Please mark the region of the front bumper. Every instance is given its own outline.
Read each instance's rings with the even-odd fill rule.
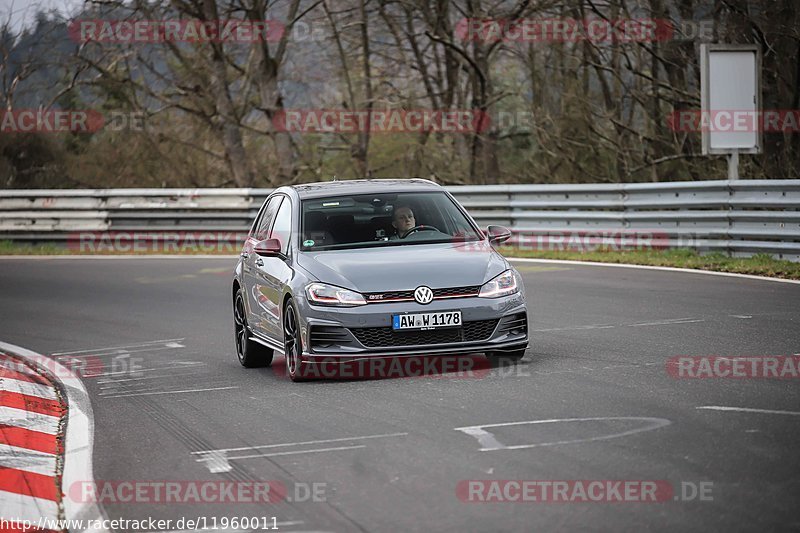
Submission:
[[[528,346],[527,310],[524,295],[519,293],[506,297],[491,299],[472,297],[435,300],[426,306],[411,302],[370,303],[364,306],[349,308],[329,308],[313,306],[306,301],[301,302],[303,356],[309,360],[344,361],[381,357],[439,355],[518,350]],[[446,311],[461,310],[463,327],[430,331],[396,332],[391,329],[391,316],[395,314]]]

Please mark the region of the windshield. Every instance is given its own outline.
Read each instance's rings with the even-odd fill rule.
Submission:
[[[443,192],[427,192],[423,193],[394,193],[336,196],[302,200],[301,250],[327,250],[370,247],[411,245],[459,241],[475,241],[483,238],[450,197]]]

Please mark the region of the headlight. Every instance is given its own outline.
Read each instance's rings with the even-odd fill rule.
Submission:
[[[309,302],[315,305],[343,307],[348,307],[362,305],[366,304],[364,297],[360,294],[354,291],[330,285],[319,283],[312,283],[306,287],[306,291]]]
[[[480,290],[479,297],[486,298],[495,298],[510,295],[519,292],[519,288],[515,274],[512,270],[507,270],[483,285]]]

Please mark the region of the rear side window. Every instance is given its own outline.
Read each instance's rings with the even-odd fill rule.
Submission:
[[[260,241],[268,238],[269,230],[276,213],[283,198],[282,196],[276,196],[270,199],[259,220],[255,228],[252,237]]]
[[[282,253],[287,254],[291,235],[292,216],[291,211],[291,203],[287,198],[281,205],[279,211],[275,217],[275,221],[269,239],[278,239],[281,244],[281,249]]]

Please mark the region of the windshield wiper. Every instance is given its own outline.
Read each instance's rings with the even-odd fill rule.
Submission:
[[[357,243],[349,243],[335,244],[324,246],[316,247],[309,249],[304,249],[301,251],[318,251],[337,250],[360,249],[406,245],[429,244],[457,243],[474,242],[481,241],[477,237],[473,240],[468,241],[460,239],[456,240],[452,238],[447,238],[432,240],[406,240],[402,239],[383,241],[372,241]]]

